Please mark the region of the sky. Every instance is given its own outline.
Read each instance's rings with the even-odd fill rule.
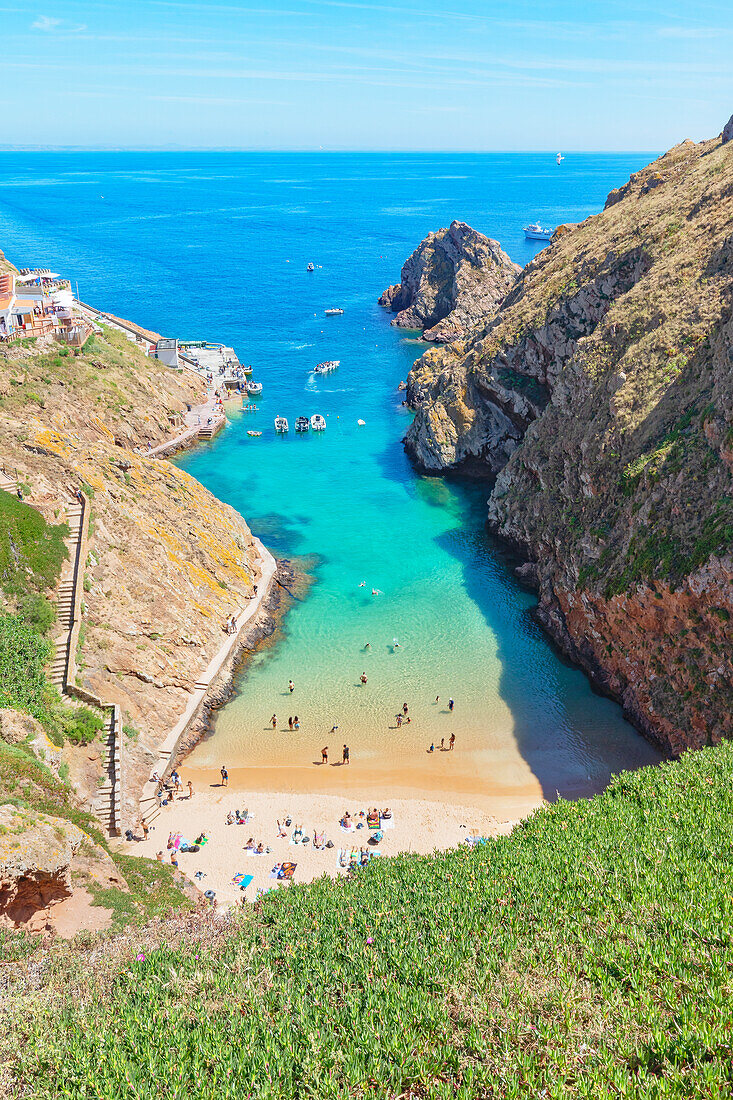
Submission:
[[[0,147],[215,148],[278,150],[662,150],[688,137],[698,140],[718,134],[733,111],[733,6],[729,0],[614,0],[384,0],[254,0],[247,2],[208,0],[70,0],[7,4],[0,0],[0,40],[6,105]]]

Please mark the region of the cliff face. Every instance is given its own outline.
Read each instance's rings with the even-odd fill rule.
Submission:
[[[33,504],[55,523],[72,487],[85,485],[91,508],[90,540],[84,580],[83,629],[80,650],[80,685],[103,699],[120,704],[130,734],[126,754],[128,795],[148,771],[162,738],[184,709],[198,676],[224,640],[222,626],[228,615],[242,609],[258,578],[257,553],[245,520],[184,472],[165,461],[146,458],[133,452],[135,445],[161,442],[176,433],[169,420],[205,398],[205,386],[194,375],[179,375],[149,358],[113,329],[87,343],[82,354],[64,356],[51,340],[0,347],[0,460],[29,487]],[[124,816],[134,820],[131,805]]]
[[[486,237],[462,222],[454,221],[448,228],[429,234],[403,265],[400,283],[388,288],[379,299],[379,304],[398,315],[391,323],[401,327],[422,329],[424,340],[447,343],[460,338],[474,326],[492,316],[522,270],[501,249],[497,242]]]
[[[433,471],[460,468],[497,476],[489,503],[489,524],[530,563],[522,572],[539,590],[538,616],[558,643],[607,691],[619,699],[638,728],[673,752],[733,735],[733,669],[731,662],[733,595],[733,145],[718,140],[680,144],[610,195],[604,212],[567,228],[527,268],[492,320],[466,342],[428,352],[415,365],[408,380],[408,398],[418,412],[406,438],[406,447],[420,467]]]

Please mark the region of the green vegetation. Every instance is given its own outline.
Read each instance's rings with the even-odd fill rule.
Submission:
[[[42,592],[54,586],[58,578],[62,563],[68,556],[64,540],[68,533],[68,527],[64,525],[53,526],[48,524],[37,510],[5,492],[0,491],[0,587],[6,594],[16,596],[29,591]]]
[[[728,744],[616,779],[604,794],[590,801],[562,802],[537,813],[508,836],[476,849],[376,861],[351,880],[323,880],[268,895],[215,941],[169,943],[164,928],[141,947],[129,936],[114,962],[96,972],[72,962],[44,972],[45,988],[10,998],[9,1034],[24,1037],[9,1047],[19,1094],[79,1100],[164,1096],[196,1098],[265,1097],[285,1100],[365,1098],[588,1098],[728,1098],[733,1084],[731,974],[733,970],[733,745]]]
[[[54,725],[52,717],[54,694],[46,680],[44,667],[51,655],[52,645],[18,616],[0,613],[0,706],[11,707],[31,714],[45,726]]]
[[[146,858],[136,857],[115,851],[114,859],[117,866],[124,876],[128,889],[124,890],[117,887],[103,888],[93,882],[87,884],[95,904],[112,910],[113,928],[121,929],[132,924],[139,924],[164,915],[175,909],[194,908],[192,903],[182,893],[175,881],[172,867]]]

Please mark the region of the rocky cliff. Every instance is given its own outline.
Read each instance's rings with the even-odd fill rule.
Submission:
[[[610,195],[604,212],[555,233],[552,245],[530,263],[493,318],[462,343],[428,351],[412,368],[407,397],[417,412],[405,445],[421,469],[466,469],[496,478],[489,502],[489,523],[528,562],[520,572],[539,589],[538,617],[565,651],[586,669],[600,689],[619,699],[638,729],[674,753],[733,735],[733,668],[731,661],[733,590],[733,146],[719,138],[701,143],[683,142]]]
[[[178,374],[149,358],[112,328],[89,340],[81,354],[68,354],[49,338],[0,346],[0,462],[17,474],[32,503],[51,521],[58,523],[71,489],[83,486],[91,506],[90,537],[84,577],[83,625],[79,653],[79,685],[99,697],[120,704],[126,729],[127,804],[124,820],[135,822],[134,799],[166,732],[183,712],[198,677],[224,640],[223,625],[228,615],[239,611],[250,597],[259,574],[258,555],[245,520],[175,465],[136,453],[135,447],[159,443],[177,433],[173,424],[189,404],[205,400],[206,385],[192,373]]]
[[[521,270],[501,249],[497,242],[476,231],[463,222],[453,221],[450,226],[428,235],[403,265],[400,283],[388,288],[379,299],[379,304],[397,315],[391,324],[407,328],[422,329],[424,340],[446,343],[459,339],[477,324],[491,317],[512,286]]]

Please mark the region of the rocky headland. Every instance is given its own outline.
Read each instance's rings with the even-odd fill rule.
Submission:
[[[733,601],[733,324],[733,124],[719,138],[699,143],[684,141],[610,194],[604,212],[556,231],[552,243],[527,266],[493,316],[462,341],[426,352],[415,364],[408,379],[408,400],[417,413],[404,441],[417,466],[431,472],[457,470],[494,478],[488,509],[489,525],[525,560],[518,573],[539,591],[538,618],[561,648],[587,671],[599,689],[618,699],[637,728],[672,753],[717,742],[733,733],[733,667],[731,660]]]
[[[486,237],[463,222],[453,221],[450,226],[428,235],[406,261],[402,268],[401,282],[386,289],[379,299],[379,304],[397,315],[392,322],[395,326],[422,330],[422,339],[445,344],[464,337],[471,328],[491,318],[522,270],[502,250],[497,242]]]

